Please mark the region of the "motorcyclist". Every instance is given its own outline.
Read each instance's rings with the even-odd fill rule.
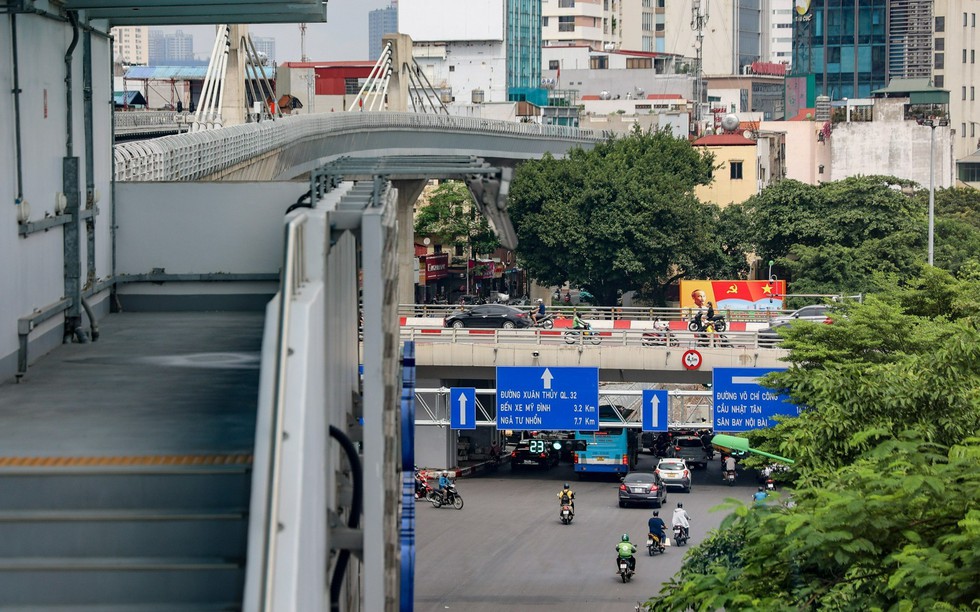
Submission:
[[[448,488],[452,483],[448,471],[441,471],[440,474],[438,484],[438,491],[442,500],[444,504],[447,499]]]
[[[724,469],[726,478],[730,473],[733,477],[736,473],[736,461],[733,456],[729,455],[724,459]]]
[[[755,505],[763,505],[765,500],[768,496],[768,494],[765,490],[764,487],[760,486],[757,491],[752,496]]]
[[[648,521],[648,532],[655,541],[655,545],[662,546],[666,535],[666,524],[659,516],[659,510],[654,510],[652,516]]]
[[[633,556],[636,551],[636,546],[630,543],[629,539],[629,535],[624,533],[621,537],[621,541],[617,544],[616,549],[618,554],[617,563],[617,569],[618,567],[618,559],[627,559],[630,571],[635,571],[635,557]]]
[[[678,502],[676,507],[673,512],[672,519],[672,527],[681,526],[685,537],[689,537],[690,516],[683,508],[683,502]]]
[[[534,325],[538,324],[546,315],[546,307],[542,299],[538,297],[536,307],[531,312],[531,318]]]
[[[580,329],[587,330],[591,329],[591,326],[585,322],[579,317],[576,311],[573,315],[573,329]]]
[[[564,483],[561,491],[557,495],[559,498],[560,505],[569,504],[574,515],[575,507],[574,503],[575,493],[570,488],[569,483]]]

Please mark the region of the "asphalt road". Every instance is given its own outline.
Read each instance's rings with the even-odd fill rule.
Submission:
[[[648,557],[645,546],[647,523],[652,507],[618,508],[618,478],[577,480],[571,465],[564,463],[547,471],[523,470],[514,473],[505,465],[498,473],[458,479],[457,486],[465,502],[463,510],[419,505],[416,515],[415,611],[457,611],[471,612],[521,610],[575,612],[630,611],[660,590],[662,583],[679,570],[687,547],[670,547],[664,555]],[[691,494],[670,489],[662,515],[669,528],[671,511],[680,500],[692,518],[691,543],[700,542],[709,530],[719,525],[726,512],[712,509],[730,497],[748,503],[758,484],[752,475],[741,476],[733,488],[722,483],[718,458],[704,470],[695,470]],[[615,567],[615,546],[624,532],[637,544],[637,572],[630,583],[622,584]],[[576,516],[567,527],[559,522],[557,493],[566,480],[576,493]],[[641,453],[639,469],[654,469],[655,457]]]

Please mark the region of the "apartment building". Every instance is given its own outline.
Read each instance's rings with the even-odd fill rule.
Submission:
[[[116,62],[128,65],[146,65],[149,61],[149,26],[122,26],[113,28],[109,31],[113,38],[113,57]]]
[[[953,154],[955,159],[963,158],[980,150],[980,103],[977,90],[980,85],[977,58],[980,41],[977,24],[977,16],[980,11],[980,0],[937,0],[933,6],[934,13],[932,21],[933,29],[932,77],[933,85],[950,91],[949,104],[950,126],[955,133],[953,140]]]

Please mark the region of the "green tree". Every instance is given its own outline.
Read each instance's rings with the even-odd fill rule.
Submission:
[[[440,244],[466,249],[472,247],[473,253],[490,254],[499,247],[499,242],[488,222],[478,211],[470,193],[464,183],[457,181],[444,181],[431,194],[428,204],[420,208],[415,217],[414,224],[414,231],[417,236],[433,236]]]
[[[978,490],[980,447],[980,339],[974,314],[980,283],[972,278],[956,279],[946,271],[925,266],[920,276],[869,298],[866,303],[844,305],[831,325],[800,323],[783,332],[792,368],[766,377],[765,384],[786,394],[802,409],[798,417],[781,417],[777,426],[749,434],[752,447],[794,458],[792,504],[773,504],[764,508],[748,508],[734,501],[721,528],[690,552],[681,571],[648,606],[656,610],[773,609],[917,610],[922,609],[974,610],[980,599],[980,496]]]
[[[510,189],[510,212],[519,238],[518,257],[533,278],[546,285],[559,285],[567,282],[585,288],[603,305],[615,305],[619,291],[647,290],[662,303],[666,286],[685,276],[702,277],[711,275],[730,259],[716,240],[716,226],[720,213],[717,208],[701,204],[694,195],[693,187],[710,181],[711,156],[696,150],[685,140],[673,138],[667,130],[645,133],[636,130],[630,136],[602,143],[590,151],[574,150],[562,161],[549,156],[520,165]]]
[[[925,211],[916,198],[905,193],[914,184],[894,177],[868,176],[849,178],[816,186],[789,180],[776,183],[744,203],[748,220],[745,240],[763,260],[774,260],[777,274],[792,283],[792,293],[856,293],[877,290],[875,282],[891,276],[907,279],[915,276],[926,254]]]

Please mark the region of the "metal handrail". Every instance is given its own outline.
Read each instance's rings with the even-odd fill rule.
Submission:
[[[653,321],[658,319],[664,321],[685,321],[689,319],[690,308],[668,307],[614,307],[583,305],[561,305],[548,306],[548,313],[563,318],[571,318],[573,314],[578,314],[581,318],[589,320],[626,320]],[[722,309],[715,312],[724,316],[728,322],[748,322],[767,323],[776,317],[795,312],[795,310],[734,310]],[[461,307],[460,305],[400,304],[398,308],[399,316],[429,318],[444,318]],[[515,306],[522,310],[531,311],[535,306],[529,305]]]
[[[278,323],[278,331],[274,383],[274,397],[270,443],[270,453],[271,463],[268,475],[261,578],[259,599],[264,610],[272,610],[272,586],[274,579],[276,546],[278,529],[278,514],[280,498],[280,474],[282,462],[282,443],[284,436],[284,410],[286,399],[286,364],[289,352],[288,339],[292,302],[306,278],[303,265],[304,227],[308,218],[306,214],[300,214],[286,223]]]

